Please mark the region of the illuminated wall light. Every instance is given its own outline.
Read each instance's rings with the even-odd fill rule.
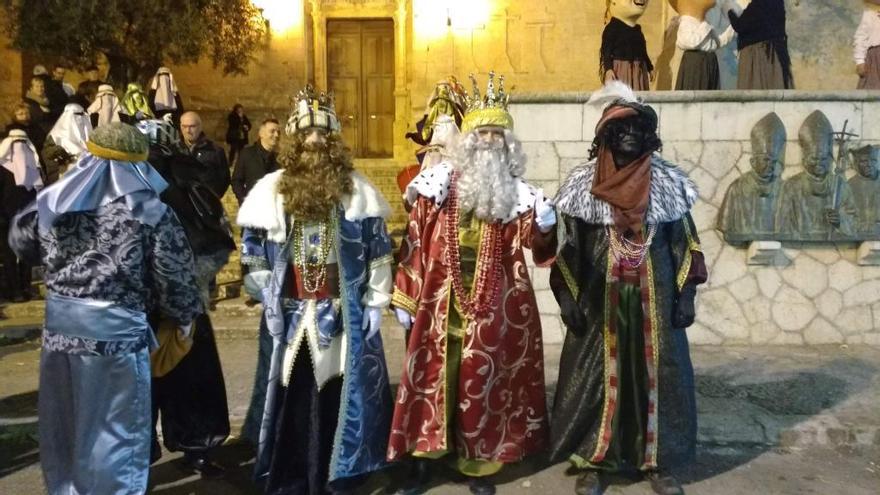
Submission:
[[[492,8],[492,0],[413,0],[414,24],[415,36],[429,38],[440,38],[450,34],[450,30],[454,33],[460,33],[485,26],[489,21]]]
[[[277,35],[287,34],[290,32],[303,26],[303,7],[302,0],[252,0],[253,5],[263,10],[263,15],[269,22],[272,32]]]

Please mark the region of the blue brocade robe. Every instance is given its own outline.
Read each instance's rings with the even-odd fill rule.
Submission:
[[[144,493],[147,489],[151,427],[150,344],[155,341],[144,311],[156,300],[167,317],[184,326],[203,310],[194,276],[193,257],[185,234],[175,215],[157,197],[164,184],[147,163],[112,162],[87,155],[65,178],[40,193],[36,202],[16,216],[10,230],[10,244],[19,256],[45,265],[45,280],[48,291],[41,357],[38,412],[42,469],[49,494],[115,494]]]
[[[345,334],[344,372],[338,424],[330,462],[329,482],[362,475],[386,467],[385,454],[392,410],[391,395],[381,335],[377,335],[367,342],[362,328],[365,301],[371,299],[370,279],[373,268],[391,263],[391,245],[383,219],[391,209],[377,191],[359,174],[353,173],[354,191],[350,197],[345,197],[337,211],[333,241],[333,248],[339,272],[340,312],[334,317],[342,319],[341,331]],[[296,321],[301,312],[291,310],[291,300],[283,297],[282,292],[291,257],[293,222],[284,215],[282,201],[276,189],[282,170],[263,177],[249,194],[239,213],[238,222],[244,228],[242,239],[242,262],[250,266],[250,291],[262,292],[263,323],[272,339],[272,353],[265,382],[255,385],[267,391],[260,430],[255,473],[257,480],[267,478],[274,447],[279,394],[273,393],[281,379],[285,350],[288,344],[298,337]],[[386,306],[391,302],[389,293],[386,301],[369,305]],[[257,379],[267,372],[258,367]],[[263,282],[254,287],[254,280],[261,278]],[[324,300],[318,300],[319,312]]]

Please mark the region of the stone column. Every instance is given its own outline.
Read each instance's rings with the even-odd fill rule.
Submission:
[[[394,14],[395,38],[395,84],[394,88],[395,106],[395,117],[393,125],[393,158],[400,163],[405,163],[410,157],[410,149],[404,137],[407,131],[409,122],[410,94],[409,82],[407,76],[407,67],[410,48],[410,41],[408,37],[408,27],[410,23],[410,13],[407,0],[397,0],[396,10]]]

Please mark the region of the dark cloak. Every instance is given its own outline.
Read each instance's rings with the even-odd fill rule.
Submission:
[[[641,297],[644,321],[643,352],[639,348],[641,337],[625,346],[629,351],[619,353],[615,327],[617,323],[617,283],[606,279],[612,265],[605,225],[614,223],[607,204],[592,196],[588,189],[593,171],[593,163],[576,168],[561,189],[556,201],[565,235],[559,256],[551,271],[550,283],[561,309],[562,318],[567,330],[561,357],[559,378],[553,408],[551,431],[551,457],[557,461],[570,459],[579,467],[600,466],[615,443],[621,442],[610,433],[615,421],[636,422],[643,449],[637,459],[629,459],[639,469],[667,468],[691,461],[695,454],[697,423],[693,372],[686,333],[672,325],[673,313],[683,288],[704,282],[707,275],[695,227],[688,211],[697,197],[693,183],[676,169],[655,158],[652,171],[651,203],[646,218],[647,224],[658,226],[647,258],[642,267]],[[627,399],[619,396],[619,373],[624,367],[644,370],[648,374],[640,379],[646,389],[638,391],[646,398],[646,410],[640,415],[616,406]]]

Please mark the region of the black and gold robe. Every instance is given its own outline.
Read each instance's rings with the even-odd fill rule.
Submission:
[[[639,284],[622,283],[620,266],[610,252],[607,225],[614,224],[610,206],[590,193],[595,165],[593,161],[574,169],[555,198],[561,225],[560,251],[549,281],[561,308],[562,319],[567,328],[551,424],[551,454],[554,460],[570,460],[578,467],[617,471],[627,464],[642,470],[665,468],[691,460],[696,450],[696,412],[693,370],[685,330],[674,327],[673,320],[679,296],[686,286],[694,287],[706,280],[706,270],[690,210],[697,197],[695,185],[681,170],[656,156],[652,159],[650,201],[645,224],[657,226],[648,256],[639,269]]]

